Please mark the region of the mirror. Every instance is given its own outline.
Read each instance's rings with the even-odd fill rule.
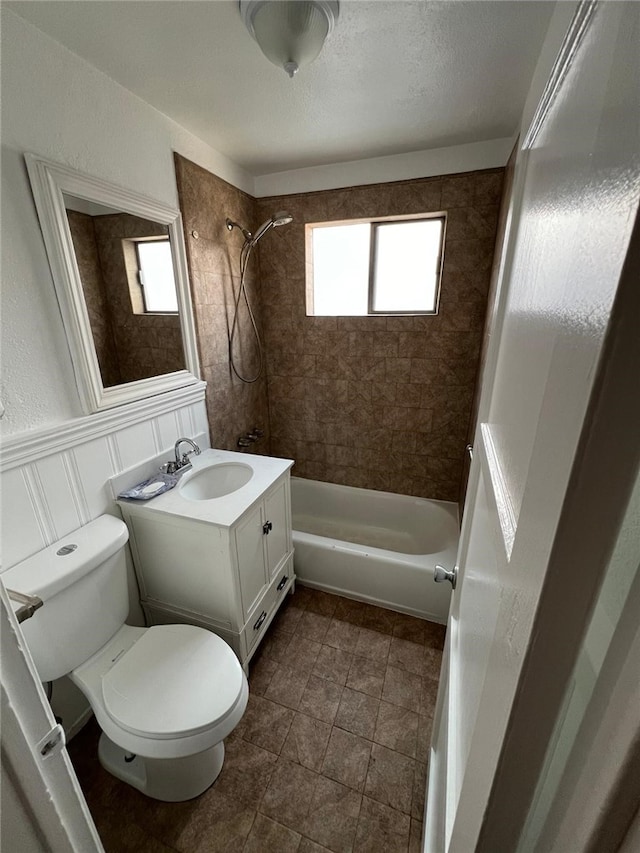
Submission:
[[[88,414],[198,382],[198,360],[179,211],[141,195],[29,154],[25,158],[67,335],[83,408]]]

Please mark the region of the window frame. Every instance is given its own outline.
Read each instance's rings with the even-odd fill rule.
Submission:
[[[310,270],[307,276],[307,297],[306,302],[307,316],[356,316],[360,317],[375,316],[436,316],[439,310],[447,220],[447,211],[434,212],[385,217],[359,218],[312,223],[307,223],[309,238],[309,246],[313,247],[313,231],[317,228],[328,228],[348,225],[369,224],[370,230],[369,263],[367,287],[367,314],[348,314],[326,315],[312,313],[315,302],[314,259],[312,251],[306,255],[311,258]],[[395,311],[374,309],[375,285],[375,274],[377,255],[377,231],[380,226],[395,224],[409,224],[426,220],[438,220],[441,224],[441,230],[438,254],[436,261],[436,280],[433,310],[405,310]]]
[[[142,299],[142,303],[143,309],[142,314],[147,315],[161,315],[172,316],[179,315],[179,302],[176,311],[165,311],[149,310],[147,306],[146,293],[146,287],[141,278],[142,266],[139,251],[140,244],[159,243],[168,243],[171,249],[171,244],[169,235],[163,235],[159,236],[134,238],[126,238],[134,244],[135,255],[137,268],[136,277]],[[174,271],[174,284],[175,282],[175,269]],[[176,289],[176,300],[177,298],[177,287]]]

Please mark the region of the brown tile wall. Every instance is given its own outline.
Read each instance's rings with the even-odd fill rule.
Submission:
[[[243,384],[230,370],[227,335],[233,320],[234,298],[240,283],[239,262],[243,239],[239,229],[229,233],[225,223],[227,216],[250,230],[257,226],[256,202],[253,198],[197,165],[176,154],[175,159],[177,182],[184,227],[202,374],[207,383],[207,409],[213,447],[236,450],[238,437],[256,426],[265,430],[265,437],[249,449],[254,452],[269,453],[269,420],[266,379],[264,375],[254,384]],[[257,366],[256,347],[243,300],[240,307],[240,335],[234,351],[243,373],[254,375]],[[247,277],[247,287],[258,325],[261,330],[258,266],[258,258],[255,252],[251,259]],[[191,233],[198,231],[197,240]]]
[[[122,383],[109,309],[96,241],[93,217],[76,211],[67,210],[67,215],[92,333],[103,384],[106,388]]]
[[[272,454],[296,459],[295,476],[438,499],[458,500],[464,453],[478,367],[504,170],[496,169],[444,177],[258,199],[256,220],[263,221],[278,210],[288,210],[294,217],[294,223],[274,230],[260,243],[261,291],[267,362]],[[377,317],[307,317],[305,306],[305,223],[383,216],[445,211],[448,215],[439,315],[435,316]]]

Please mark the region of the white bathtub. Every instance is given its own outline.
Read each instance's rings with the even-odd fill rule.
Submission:
[[[446,623],[451,593],[450,584],[434,584],[433,569],[437,562],[452,569],[456,558],[459,530],[457,504],[331,484],[293,477],[292,482],[292,506],[295,573],[304,585],[375,604],[437,622]]]

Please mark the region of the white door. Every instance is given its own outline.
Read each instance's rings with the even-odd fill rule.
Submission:
[[[1,697],[2,701],[2,819],[0,837],[0,849],[25,853],[95,853],[103,849],[65,748],[63,734],[56,730],[56,723],[37,676],[33,662],[24,645],[20,630],[10,606],[4,587],[0,581],[0,618],[2,661]]]
[[[613,301],[626,274],[624,266],[638,209],[640,161],[639,72],[640,4],[580,4],[529,132],[524,135],[518,157],[496,316],[482,387],[478,425],[458,557],[458,583],[452,600],[432,744],[425,826],[425,850],[431,853],[507,852],[514,849],[526,813],[525,790],[561,696],[558,675],[567,671],[595,590],[599,553],[586,556],[585,581],[558,603],[548,591],[581,566],[557,558],[571,538],[579,543],[579,533],[569,523],[575,496],[585,496],[590,460],[585,420],[605,423],[607,414],[598,411],[603,356],[608,359],[615,331],[607,337],[608,324],[624,314],[625,306]],[[568,637],[547,654],[546,671],[522,666],[544,634],[565,612]],[[525,687],[531,696],[551,694],[542,719],[529,715],[530,762],[511,735],[528,715],[521,700]],[[609,488],[610,517],[602,519],[601,539],[609,538],[626,506],[624,475]],[[618,423],[621,447],[635,428],[634,423]],[[602,545],[592,519],[582,536]],[[510,768],[517,784],[497,797]],[[602,454],[610,452],[610,442],[600,438]],[[637,374],[628,363],[628,380],[637,382]],[[635,476],[635,460],[629,459],[630,475]],[[607,568],[603,545],[602,570]]]

